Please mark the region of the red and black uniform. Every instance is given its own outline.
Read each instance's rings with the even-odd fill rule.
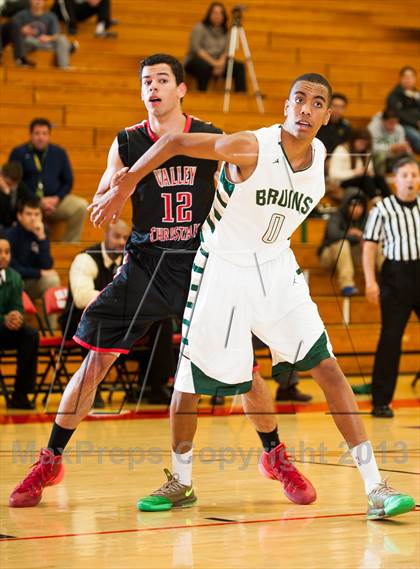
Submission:
[[[85,310],[74,338],[82,346],[98,351],[127,353],[134,342],[145,334],[153,323],[173,316],[182,317],[188,293],[192,263],[198,246],[200,229],[210,209],[214,195],[213,177],[217,167],[217,161],[174,156],[139,182],[132,196],[133,228],[127,243],[124,263],[113,280]],[[125,129],[118,134],[119,154],[124,165],[130,167],[153,145],[157,138],[151,130],[147,120],[139,124]],[[184,132],[196,132],[219,133],[223,132],[210,124],[187,115]]]

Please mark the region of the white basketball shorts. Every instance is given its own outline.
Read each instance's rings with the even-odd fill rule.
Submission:
[[[183,318],[183,335],[175,387],[178,391],[190,393],[229,395],[248,392],[251,388],[253,359],[252,332],[271,349],[274,374],[292,369],[299,371],[309,370],[319,364],[322,360],[333,356],[331,345],[316,306],[310,297],[309,288],[290,248],[285,249],[277,258],[259,264],[255,255],[255,266],[239,266],[201,247],[195,257],[188,299]]]

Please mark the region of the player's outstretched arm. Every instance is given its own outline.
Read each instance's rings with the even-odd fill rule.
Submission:
[[[111,189],[90,206],[91,219],[95,226],[99,226],[118,218],[124,204],[129,197],[133,193],[138,182],[149,174],[156,168],[171,158],[178,155],[184,155],[197,158],[228,162],[237,166],[243,179],[248,178],[256,167],[258,156],[258,143],[254,134],[247,132],[243,132],[230,135],[222,135],[206,133],[190,133],[168,134],[164,135],[126,172],[118,173],[118,179],[114,177],[111,182]]]
[[[255,135],[249,132],[241,132],[229,135],[205,133],[191,133],[165,134],[133,165],[118,185],[120,192],[131,194],[139,181],[163,163],[177,155],[184,155],[197,158],[228,162],[237,166],[243,173],[244,180],[249,176],[256,167],[258,154],[258,143]]]

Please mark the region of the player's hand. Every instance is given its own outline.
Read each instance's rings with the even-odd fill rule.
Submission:
[[[377,305],[379,302],[380,291],[378,283],[376,281],[370,285],[366,285],[365,291],[365,295],[368,301],[369,302]]]
[[[107,192],[95,198],[94,202],[87,207],[88,211],[90,211],[90,219],[94,227],[101,227],[108,223],[115,223],[120,217],[124,206],[130,194],[122,193],[119,186],[115,186],[110,188]]]
[[[111,188],[119,185],[119,184],[124,178],[129,169],[128,167],[124,167],[117,171],[113,176],[111,180],[111,185],[110,183]]]

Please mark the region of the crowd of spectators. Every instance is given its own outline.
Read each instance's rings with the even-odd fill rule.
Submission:
[[[330,271],[337,280],[342,296],[351,296],[359,294],[355,278],[356,269],[363,268],[367,301],[381,306],[381,332],[376,352],[371,383],[353,387],[356,394],[372,394],[373,416],[384,418],[393,418],[392,402],[397,382],[402,336],[410,315],[414,310],[419,318],[418,257],[414,252],[419,250],[418,208],[419,166],[413,153],[420,153],[420,93],[416,86],[417,76],[415,69],[407,66],[400,70],[398,84],[392,89],[384,102],[383,109],[373,116],[366,128],[354,128],[345,117],[348,101],[346,95],[334,94],[332,101],[332,113],[330,123],[320,129],[318,136],[327,148],[326,177],[330,197],[338,206],[329,216],[318,253],[321,266]],[[376,276],[380,272],[379,285]]]

